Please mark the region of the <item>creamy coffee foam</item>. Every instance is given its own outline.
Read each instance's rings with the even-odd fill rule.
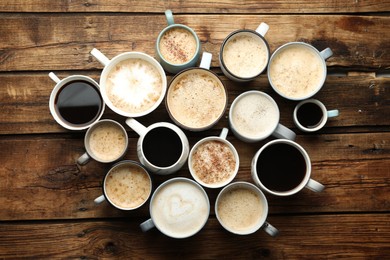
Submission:
[[[180,123],[185,126],[192,128],[201,128],[206,127],[214,123],[223,113],[226,105],[227,99],[226,93],[222,83],[205,71],[198,69],[200,70],[191,70],[179,76],[171,85],[168,91],[167,98],[167,102],[168,108],[172,116]]]
[[[89,147],[93,155],[102,161],[113,161],[119,158],[124,152],[126,148],[126,136],[122,128],[115,124],[106,122],[107,123],[100,124],[93,128],[90,134],[89,139]]]
[[[317,55],[314,51],[303,45],[292,45],[283,49],[275,56],[274,56],[270,65],[270,79],[273,85],[279,92],[288,97],[293,98],[302,98],[310,95],[318,89],[324,77],[324,72],[322,58]]]
[[[242,96],[235,104],[233,108],[231,116],[232,123],[236,131],[242,135],[249,138],[261,138],[273,132],[276,127],[278,123],[279,117],[279,113],[278,109],[272,101],[267,97],[257,93],[252,93],[247,95]]]
[[[151,190],[151,185],[150,180],[147,174],[143,169],[138,166],[130,165],[125,164],[113,169],[106,178],[104,186],[106,195],[114,205],[118,206],[122,208],[135,208],[139,206],[145,202],[148,198],[150,194]]]
[[[209,210],[209,204],[202,190],[193,184],[185,181],[170,182],[155,194],[151,205],[153,221],[158,228],[164,233],[174,237],[187,237],[193,235],[201,229],[208,218]]]
[[[163,34],[160,40],[159,44],[159,48],[160,52],[164,59],[173,64],[182,64],[187,62],[192,59],[196,52],[197,47],[197,43],[195,38],[191,32],[183,28],[171,28]]]
[[[212,140],[204,142],[197,147],[192,154],[192,168],[196,176],[203,182],[207,184],[215,184],[222,183],[228,180],[235,173],[236,161],[235,156],[233,152],[229,146],[221,141]]]
[[[150,63],[141,59],[128,59],[117,63],[108,74],[106,82],[106,92],[109,99],[116,108],[127,113],[141,113],[151,108],[159,99],[162,93],[163,86],[162,85],[163,80],[158,70]]]
[[[239,33],[232,36],[223,47],[223,59],[224,63],[229,71],[236,76],[244,78],[249,78],[257,76],[267,65],[269,53],[266,45],[260,37],[255,35],[251,33]]]
[[[250,230],[255,228],[259,221],[262,217],[263,211],[263,204],[258,194],[251,189],[243,188],[234,188],[222,194],[222,195],[219,199],[217,207],[219,217],[222,223],[227,227],[232,230],[240,232]]]

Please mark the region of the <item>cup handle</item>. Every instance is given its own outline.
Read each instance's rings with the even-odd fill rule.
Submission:
[[[265,223],[262,228],[263,228],[264,231],[271,236],[275,237],[276,236],[279,234],[279,230],[277,229],[269,223],[267,222],[265,222]]]
[[[212,54],[207,52],[203,52],[201,62],[199,67],[202,68],[209,70],[211,65],[212,58]]]
[[[333,54],[332,50],[329,48],[328,48],[324,49],[324,50],[320,52],[320,54],[324,60],[325,60],[332,56]]]
[[[126,119],[126,124],[131,128],[140,136],[142,136],[146,134],[147,132],[147,128],[140,123],[134,119],[133,118],[130,118]]]
[[[225,139],[227,138],[228,132],[229,130],[227,128],[223,128],[220,135],[219,136],[220,138]]]
[[[111,61],[103,54],[103,53],[98,50],[99,49],[94,48],[90,53],[102,64],[105,66]]]
[[[48,74],[51,79],[56,83],[58,84],[61,80],[52,72],[51,72]]]
[[[269,25],[263,22],[258,26],[258,29],[257,27],[256,32],[260,34],[260,35],[264,37],[266,33],[267,33],[269,29]]]
[[[315,192],[320,192],[324,190],[325,186],[318,182],[312,179],[309,179],[309,181],[306,185],[307,188]]]
[[[85,153],[77,159],[77,163],[80,165],[84,165],[88,163],[90,159],[90,156],[86,153]]]
[[[330,117],[337,117],[339,114],[339,110],[335,109],[336,110],[331,110],[327,111],[327,116]]]
[[[106,196],[102,195],[98,197],[94,200],[95,205],[96,204],[99,204],[103,202],[104,200],[105,202],[105,197]]]
[[[152,219],[151,218],[149,219],[144,222],[140,224],[140,227],[143,232],[145,232],[155,227],[155,225]]]
[[[174,20],[172,11],[171,10],[167,10],[165,11],[165,15],[167,22],[168,26],[174,24]]]
[[[277,127],[273,133],[272,135],[277,138],[289,139],[290,140],[294,141],[296,137],[296,134],[291,130],[283,125],[279,123]]]

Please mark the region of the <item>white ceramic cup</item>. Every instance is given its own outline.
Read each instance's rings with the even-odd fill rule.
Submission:
[[[219,136],[212,136],[204,138],[197,142],[192,148],[189,155],[188,166],[191,174],[194,179],[203,186],[209,188],[219,188],[225,186],[233,180],[237,174],[239,167],[239,156],[237,151],[233,145],[227,140],[228,128],[223,128]]]
[[[215,210],[216,216],[220,224],[228,231],[234,234],[241,235],[248,235],[253,233],[262,228],[267,233],[272,236],[276,236],[279,232],[277,229],[266,221],[268,214],[268,205],[266,197],[260,189],[254,185],[248,182],[241,182],[232,183],[223,188],[218,195],[215,205]]]
[[[267,143],[259,149],[252,159],[251,168],[251,173],[253,181],[263,190],[271,194],[278,196],[289,196],[297,193],[305,187],[316,192],[321,192],[325,187],[320,183],[312,179],[311,178],[311,162],[308,154],[303,147],[294,141],[283,139],[277,139]]]
[[[229,122],[230,128],[236,137],[241,140],[249,143],[263,140],[271,135],[277,138],[282,138],[294,140],[297,135],[291,130],[279,123],[280,115],[278,105],[271,96],[263,92],[255,90],[246,91],[235,98],[231,105],[229,113]]]
[[[184,132],[180,128],[173,124],[166,122],[158,122],[146,127],[141,124],[133,118],[128,118],[125,123],[136,132],[140,137],[137,143],[137,152],[139,160],[147,169],[156,174],[163,175],[171,174],[177,171],[186,163],[189,152],[189,142]]]
[[[301,131],[308,132],[314,132],[319,130],[324,127],[328,119],[328,118],[335,117],[339,115],[339,110],[336,109],[332,110],[327,110],[323,103],[316,99],[310,99],[299,102],[296,106],[293,113],[293,119],[295,124]]]

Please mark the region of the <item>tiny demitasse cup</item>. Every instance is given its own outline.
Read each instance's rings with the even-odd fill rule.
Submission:
[[[270,55],[269,45],[268,44],[264,37],[270,27],[265,23],[261,23],[256,30],[244,29],[235,31],[228,35],[222,43],[219,56],[219,60],[222,72],[230,79],[239,82],[246,82],[252,80],[261,74],[267,66]]]
[[[217,75],[209,69],[212,57],[211,53],[204,52],[201,60],[200,67],[195,67],[184,70],[177,74],[171,81],[168,88],[166,99],[166,108],[171,119],[179,126],[184,129],[192,131],[202,131],[213,127],[222,117],[228,104],[227,91],[224,85]]]
[[[277,139],[267,143],[259,149],[252,159],[251,168],[251,173],[253,181],[263,190],[271,194],[278,196],[289,196],[295,194],[306,187],[315,192],[321,192],[325,187],[320,183],[312,179],[311,178],[311,162],[308,154],[302,146],[293,141],[285,139]]]
[[[316,48],[309,44],[302,42],[291,42],[283,45],[276,50],[272,55],[269,61],[268,66],[267,73],[270,84],[275,91],[277,93],[284,98],[292,100],[302,100],[310,98],[318,92],[322,87],[326,79],[327,73],[327,68],[325,60],[332,56],[334,54],[329,47],[320,52]]]
[[[278,105],[271,96],[263,92],[255,90],[246,91],[235,98],[231,105],[229,113],[229,124],[232,131],[237,138],[245,142],[251,143],[263,140],[272,135],[277,138],[282,138],[294,140],[297,135],[291,130],[279,123],[280,115]]]
[[[217,197],[215,205],[215,213],[218,220],[222,227],[233,234],[242,235],[248,235],[253,233],[262,228],[267,233],[272,236],[276,236],[279,232],[277,229],[266,221],[268,214],[268,203],[266,197],[260,189],[254,185],[248,182],[244,182],[235,182],[228,185],[221,190]]]
[[[333,110],[327,110],[323,103],[316,99],[310,99],[299,102],[296,106],[293,113],[293,120],[296,126],[301,130],[305,132],[314,132],[319,130],[324,127],[328,119],[328,118],[335,117],[339,115],[339,111],[337,109]]]
[[[145,232],[155,227],[161,232],[167,236],[178,239],[186,238],[194,235],[202,229],[208,220],[210,211],[210,205],[208,196],[204,189],[197,183],[191,179],[180,177],[175,177],[177,178],[170,179],[161,184],[154,192],[150,201],[149,208],[151,218],[140,224],[140,228]]]
[[[163,68],[168,72],[175,74],[184,69],[195,66],[200,56],[201,48],[201,43],[197,35],[194,30],[187,26],[182,24],[178,24],[174,22],[173,14],[171,10],[166,10],[165,14],[168,26],[159,33],[156,43],[156,54],[159,61]]]
[[[105,104],[101,94],[99,84],[91,78],[83,75],[75,75],[69,76],[61,80],[53,72],[49,72],[49,76],[56,84],[51,93],[49,103],[49,108],[52,115],[56,122],[66,129],[73,130],[83,130],[88,128],[100,119],[104,112]]]
[[[140,136],[137,143],[137,154],[140,162],[150,171],[156,174],[165,175],[173,173],[177,171],[186,163],[189,152],[189,142],[184,132],[180,128],[173,124],[166,122],[161,122],[155,123],[147,127],[144,126],[133,118],[128,118],[125,123],[136,132]]]
[[[103,99],[109,108],[117,114],[127,117],[139,117],[149,114],[157,108],[163,100],[165,96],[167,85],[166,74],[159,62],[152,57],[142,52],[126,52],[118,55],[110,60],[102,53],[98,50],[94,48],[91,53],[104,67],[100,79],[100,88]]]
[[[103,119],[93,124],[87,131],[84,140],[84,144],[86,151],[83,155],[78,158],[77,163],[80,165],[84,165],[89,162],[91,158],[99,162],[106,163],[110,163],[118,160],[124,156],[126,152],[128,145],[128,136],[126,131],[122,125],[117,122],[113,120],[107,119]]]
[[[142,165],[137,162],[128,160],[124,160],[117,163],[108,171],[103,180],[103,195],[98,197],[93,201],[97,204],[107,201],[113,206],[118,209],[125,210],[133,210],[139,208],[147,201],[151,194],[152,190],[152,182],[149,173]]]
[[[237,151],[233,145],[227,140],[228,128],[223,128],[219,136],[210,136],[202,139],[193,146],[190,152],[188,160],[188,166],[191,174],[194,179],[203,186],[209,188],[219,188],[225,186],[233,180],[237,174],[239,167],[239,156]]]

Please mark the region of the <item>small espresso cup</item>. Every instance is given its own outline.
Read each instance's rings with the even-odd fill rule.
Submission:
[[[204,187],[213,188],[219,188],[225,186],[233,180],[237,174],[239,167],[239,156],[237,151],[233,145],[227,140],[228,128],[223,128],[219,136],[212,136],[204,138],[197,142],[192,148],[189,155],[188,166],[191,174],[194,179]]]
[[[339,111],[337,109],[333,110],[327,110],[323,103],[316,99],[310,99],[299,102],[296,106],[293,113],[293,119],[296,126],[301,130],[305,132],[312,132],[320,130],[326,123],[329,117],[335,117],[339,115]]]
[[[97,122],[90,127],[87,131],[84,139],[84,143],[86,151],[82,156],[78,158],[77,163],[80,165],[84,165],[89,162],[91,158],[99,162],[106,163],[110,163],[118,160],[123,157],[126,152],[128,145],[128,136],[126,131],[122,125],[115,121],[109,119],[105,119]]]
[[[201,43],[195,31],[186,25],[174,23],[173,15],[171,10],[166,10],[165,14],[168,26],[162,30],[158,36],[156,43],[156,52],[159,62],[166,71],[175,74],[184,69],[195,66],[200,56],[201,47]]]
[[[50,112],[58,124],[67,129],[72,130],[83,130],[88,128],[100,119],[104,112],[105,104],[100,92],[100,88],[97,82],[89,77],[81,75],[73,75],[60,80],[53,72],[49,72],[49,76],[56,84],[51,93],[49,103]]]
[[[261,189],[271,194],[278,196],[287,196],[295,194],[305,187],[316,192],[321,192],[325,187],[320,183],[310,178],[311,176],[311,162],[309,156],[303,147],[293,141],[284,139],[277,139],[269,142],[259,149],[252,160],[251,167],[251,174],[254,181]]]
[[[167,84],[165,72],[161,66],[153,57],[141,52],[127,52],[117,55],[111,60],[98,50],[94,48],[91,53],[104,67],[100,79],[100,88],[103,99],[109,108],[117,114],[127,117],[139,117],[149,114],[157,108],[163,100],[165,96]]]
[[[177,125],[184,129],[192,131],[202,131],[213,127],[222,117],[228,104],[227,91],[224,85],[217,75],[209,69],[211,64],[212,54],[204,51],[199,68],[195,67],[184,70],[175,76],[171,81],[168,88],[165,104],[170,117]]]
[[[180,128],[173,124],[166,122],[158,122],[146,127],[141,124],[133,118],[128,118],[125,123],[136,132],[140,137],[137,143],[137,154],[140,161],[147,169],[156,174],[165,175],[173,173],[177,171],[186,163],[189,152],[189,142],[184,132]]]
[[[279,232],[278,230],[266,221],[268,214],[268,205],[266,197],[260,189],[254,185],[248,182],[244,182],[235,182],[228,185],[222,189],[217,197],[215,205],[215,210],[216,216],[220,224],[228,231],[234,234],[241,235],[248,235],[253,233],[262,228],[267,233],[272,236],[276,236]]]
[[[261,23],[255,31],[248,29],[238,30],[233,32],[226,37],[221,46],[219,57],[221,68],[224,75],[231,79],[238,82],[246,82],[252,80],[261,74],[267,66],[270,55],[269,45],[268,44],[264,37],[270,27],[265,23]]]
[[[316,94],[322,87],[326,79],[327,73],[327,67],[325,61],[327,59],[333,55],[333,53],[329,47],[320,52],[316,48],[309,44],[302,42],[290,42],[279,47],[272,55],[268,64],[267,74],[270,84],[275,91],[277,93],[284,98],[292,100],[304,100],[309,98]]]
[[[155,227],[161,232],[167,236],[178,239],[185,238],[192,236],[199,232],[204,226],[208,219],[210,211],[210,205],[208,196],[204,189],[196,182],[187,178],[178,177],[166,181],[156,189],[152,196],[149,209],[151,218],[140,224],[140,228],[145,232]]]
[[[152,182],[149,174],[145,168],[140,164],[134,161],[126,160],[117,163],[108,171],[104,178],[103,185],[103,195],[97,197],[94,201],[97,205],[107,200],[110,204],[118,209],[125,210],[133,210],[139,208],[147,201],[151,194],[152,188]]]
[[[279,123],[280,115],[278,105],[271,96],[263,92],[255,90],[246,91],[235,98],[231,105],[229,113],[229,122],[230,128],[238,139],[248,143],[260,141],[265,139],[271,135],[278,138],[282,138],[294,140],[297,135],[291,130]]]

